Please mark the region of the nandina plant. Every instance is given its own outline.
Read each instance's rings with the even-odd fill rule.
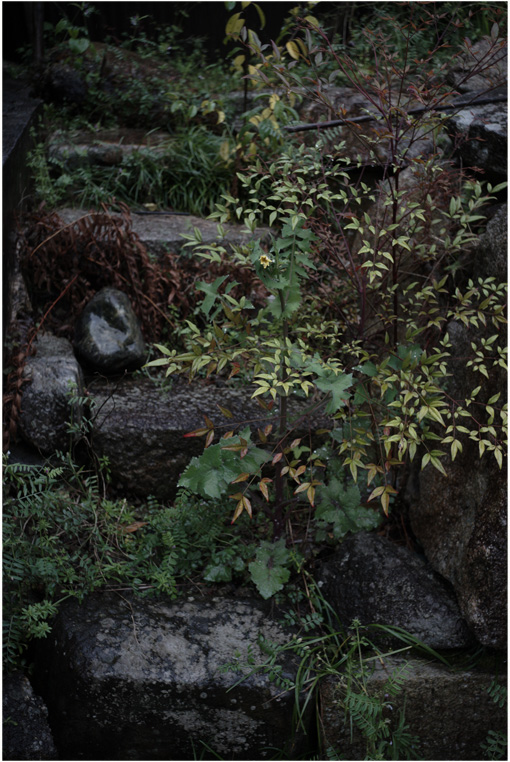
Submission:
[[[398,490],[398,468],[417,457],[444,473],[443,458],[455,458],[466,436],[479,443],[480,456],[489,450],[502,467],[507,409],[498,392],[480,400],[481,382],[463,401],[448,394],[449,363],[452,353],[448,326],[459,321],[470,328],[488,325],[493,330],[473,337],[471,366],[483,381],[493,367],[506,367],[504,340],[506,286],[491,279],[460,280],[461,254],[474,242],[484,204],[503,186],[492,188],[454,173],[440,148],[446,120],[440,109],[447,108],[452,92],[436,69],[423,74],[424,62],[397,61],[381,44],[374,44],[375,79],[360,73],[354,62],[338,54],[318,25],[307,23],[300,43],[287,48],[291,61],[274,45],[266,49],[250,38],[251,53],[259,53],[264,64],[252,74],[270,85],[274,78],[290,90],[300,87],[334,111],[334,104],[326,100],[319,70],[328,56],[356,90],[368,100],[370,114],[352,126],[365,155],[356,160],[343,140],[329,145],[318,123],[313,146],[301,141],[269,166],[258,160],[240,178],[250,202],[242,204],[228,194],[213,216],[221,222],[242,218],[252,233],[259,221],[267,221],[277,232],[267,247],[256,241],[229,254],[222,245],[204,248],[196,235],[188,238],[196,254],[218,262],[231,258],[253,268],[271,296],[255,317],[247,296],[236,301],[220,282],[204,285],[203,311],[213,319],[210,330],[189,324],[189,352],[179,354],[159,345],[163,356],[151,364],[166,366],[168,372],[239,374],[241,367],[266,415],[276,406],[278,420],[260,427],[258,444],[252,443],[250,429],[228,431],[216,445],[213,421],[191,434],[206,437],[206,451],[180,479],[183,485],[206,494],[229,491],[236,502],[233,521],[245,510],[251,515],[254,489],[267,501],[276,539],[282,536],[289,504],[303,495],[313,508],[324,465],[311,446],[303,459],[302,441],[294,436],[296,421],[289,419],[289,400],[299,395],[311,400],[310,410],[329,414],[331,442],[355,482],[363,471],[371,490],[367,500],[378,498],[386,515]],[[381,168],[378,182],[365,184],[362,173],[365,165]],[[491,63],[501,49],[494,28],[491,52],[484,63]],[[404,51],[410,51],[412,28],[404,33]],[[421,154],[427,137],[429,156]]]
[[[247,317],[254,307],[246,297],[236,300],[230,293],[233,283],[220,293],[225,278],[219,278],[212,284],[198,284],[207,293],[201,308],[212,322],[212,328],[203,331],[189,321],[189,352],[179,353],[156,344],[164,356],[148,364],[167,366],[167,374],[186,371],[192,379],[198,372],[220,373],[228,366],[231,378],[242,370],[254,387],[251,396],[260,400],[262,414],[258,428],[258,447],[251,440],[250,429],[245,427],[238,436],[233,429],[224,434],[217,450],[213,444],[215,431],[211,418],[207,417],[203,428],[190,432],[189,436],[205,436],[206,450],[199,466],[193,462],[182,477],[180,484],[216,498],[218,489],[227,486],[226,476],[232,476],[230,484],[246,483],[257,488],[268,504],[270,500],[270,484],[274,487],[270,510],[275,540],[283,534],[285,522],[285,509],[292,501],[287,488],[288,479],[294,482],[293,495],[304,493],[312,507],[319,482],[316,476],[318,458],[310,451],[305,463],[294,457],[296,449],[305,450],[295,432],[303,419],[324,409],[330,415],[336,413],[349,399],[352,376],[337,359],[322,359],[299,334],[300,310],[303,299],[302,287],[314,265],[311,257],[314,235],[305,227],[306,217],[301,211],[282,208],[275,212],[281,233],[264,248],[258,241],[236,252],[237,259],[254,268],[269,295],[267,305],[259,309],[257,317]],[[245,510],[252,516],[252,506],[247,489],[239,493],[238,488],[231,497],[236,500],[233,521]],[[224,247],[202,247],[194,239],[196,253],[214,262],[226,255]],[[288,402],[296,394],[312,401],[297,417],[290,414]],[[262,470],[268,463],[274,467],[273,477],[262,476]],[[285,193],[285,188],[278,189],[275,183],[274,194]],[[312,398],[312,392],[322,391],[321,398]]]

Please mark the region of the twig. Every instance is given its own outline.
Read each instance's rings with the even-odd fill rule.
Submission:
[[[422,106],[407,110],[407,114],[412,115],[422,113],[428,111],[439,111],[453,110],[470,106],[482,105],[507,101],[507,95],[503,94],[485,98],[479,98],[475,92],[469,100],[459,100],[455,104],[436,106]],[[363,116],[333,120],[329,121],[294,125],[287,125],[282,128],[288,132],[295,132],[308,131],[314,129],[325,129],[337,126],[377,120],[377,115],[368,114]]]

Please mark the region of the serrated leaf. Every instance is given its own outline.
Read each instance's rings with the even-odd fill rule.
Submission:
[[[326,407],[326,413],[335,413],[343,404],[343,400],[350,397],[350,392],[347,391],[352,383],[352,374],[339,374],[336,376],[324,377],[316,379],[316,386],[322,391],[331,393],[331,399]]]
[[[285,547],[285,542],[283,538],[275,543],[271,543],[267,541],[263,541],[256,552],[255,560],[249,564],[249,569],[251,578],[261,596],[265,599],[272,597],[275,593],[281,590],[290,577],[290,571],[286,566],[290,561],[290,553]]]
[[[232,579],[232,569],[223,564],[209,564],[204,571],[203,580],[214,583],[225,582],[230,582]]]
[[[193,458],[181,476],[177,486],[186,488],[203,497],[219,498],[228,495],[229,485],[242,473],[255,474],[264,463],[270,460],[271,455],[258,447],[249,447],[242,442],[248,443],[250,434],[249,429],[242,432],[242,438],[238,436],[229,438],[228,441],[233,443],[234,451],[228,451],[222,443],[225,437],[220,442],[205,449],[201,456]],[[245,456],[241,459],[240,455],[246,450]]]
[[[224,275],[217,278],[212,284],[201,281],[196,284],[197,289],[204,292],[206,296],[199,308],[207,315],[208,315],[218,295],[218,289],[228,276]]]
[[[338,478],[332,477],[326,486],[322,487],[320,493],[320,501],[315,513],[315,518],[319,529],[327,524],[332,526],[328,528],[328,534],[332,533],[335,540],[340,540],[349,532],[369,531],[376,528],[381,521],[378,512],[360,504],[361,497],[358,485],[352,484],[345,488]]]

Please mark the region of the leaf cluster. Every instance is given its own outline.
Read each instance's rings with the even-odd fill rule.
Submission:
[[[40,467],[5,464],[4,469],[3,571],[4,575],[4,661],[9,668],[18,665],[26,647],[32,638],[46,637],[61,602],[70,597],[81,599],[95,590],[121,591],[127,589],[144,596],[163,593],[175,599],[191,581],[199,584],[225,582],[247,578],[249,560],[253,558],[254,548],[249,533],[245,538],[228,530],[225,520],[228,510],[223,503],[191,499],[183,492],[172,507],[162,506],[152,499],[136,508],[123,500],[110,500],[101,493],[98,476],[77,467],[69,457],[61,456],[60,465]]]

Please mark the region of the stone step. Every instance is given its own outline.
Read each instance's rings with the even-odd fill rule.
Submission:
[[[284,759],[301,759],[308,739],[302,732],[292,737],[293,692],[285,692],[264,673],[250,674],[250,667],[237,671],[225,667],[238,657],[240,665],[247,665],[250,650],[257,665],[268,659],[258,646],[260,636],[275,645],[285,643],[292,635],[284,631],[271,611],[271,606],[253,598],[200,597],[176,601],[161,595],[156,601],[112,594],[96,594],[78,605],[77,601],[64,603],[50,638],[42,646],[42,658],[38,658],[36,682],[51,712],[52,727],[61,759],[86,760],[199,760],[207,749],[220,759],[252,760],[272,759],[275,749],[285,750]],[[297,663],[288,655],[281,676],[292,679],[296,675]]]
[[[208,416],[217,428],[216,443],[222,434],[238,425],[249,425],[254,435],[252,441],[257,442],[255,431],[271,422],[276,431],[279,421],[276,408],[270,413],[263,410],[251,396],[255,387],[230,388],[224,385],[204,385],[199,382],[188,383],[176,380],[168,391],[148,379],[134,377],[111,382],[98,377],[88,384],[89,395],[95,401],[98,412],[93,421],[93,442],[97,452],[108,459],[112,475],[122,490],[143,497],[150,494],[161,500],[171,499],[175,494],[178,480],[191,459],[203,452],[205,438],[185,438],[185,434],[204,425],[204,415]],[[325,416],[306,416],[311,403],[306,400],[289,400],[289,420],[296,421],[291,438],[309,435],[310,431],[332,425],[332,421]],[[219,411],[219,405],[229,410],[233,417],[229,420]],[[321,440],[314,436],[317,445]]]
[[[198,381],[190,383],[178,378],[165,386],[140,375],[107,378],[97,374],[87,382],[87,391],[95,406],[92,416],[92,438],[94,450],[109,460],[113,483],[126,492],[145,498],[150,494],[161,500],[173,499],[178,480],[191,459],[203,452],[204,438],[184,438],[185,434],[204,425],[204,414],[212,420],[218,434],[216,441],[228,430],[249,425],[254,433],[272,421],[276,431],[278,424],[277,408],[268,414],[251,396],[255,388],[247,385],[232,388],[225,383],[208,384]],[[36,355],[27,359],[25,377],[31,381],[24,389],[20,419],[20,433],[27,444],[48,455],[56,449],[65,450],[69,447],[68,422],[72,419],[76,423],[81,420],[82,410],[76,403],[70,404],[69,383],[75,384],[79,396],[83,395],[84,388],[83,373],[69,340],[41,334],[35,342]],[[308,435],[309,431],[331,426],[331,420],[324,415],[307,414],[311,401],[289,400],[289,419],[295,421],[292,438]],[[230,420],[219,411],[219,405],[229,410],[233,416]]]
[[[218,241],[218,227],[217,222],[189,214],[168,212],[154,213],[144,213],[132,211],[132,228],[152,255],[158,257],[165,251],[169,250],[175,253],[182,252],[187,240],[181,236],[193,234],[194,230],[200,231],[203,245],[212,245]],[[254,233],[250,233],[242,224],[226,223],[223,227],[224,234],[220,242],[227,248],[234,246],[241,246],[254,239],[264,240],[270,235],[270,229],[262,226],[256,229]],[[65,225],[70,225],[89,215],[103,215],[104,211],[64,207],[55,211]]]
[[[62,605],[50,638],[40,642],[33,681],[48,707],[55,740],[61,759],[127,759],[178,760],[195,759],[204,746],[216,758],[240,760],[274,758],[268,749],[284,751],[283,759],[306,759],[314,740],[312,711],[307,713],[301,732],[292,735],[293,691],[286,691],[269,680],[265,672],[250,673],[248,654],[258,666],[268,658],[259,648],[260,635],[276,647],[290,643],[293,632],[283,629],[270,606],[254,598],[196,595],[176,602],[163,595],[154,600],[105,593],[89,596],[81,604],[73,600]],[[328,758],[357,760],[372,758],[376,750],[360,728],[369,729],[379,717],[374,708],[384,703],[381,719],[385,720],[387,747],[385,758],[436,760],[482,760],[482,746],[490,733],[506,732],[506,709],[492,700],[489,690],[494,681],[506,684],[492,656],[474,666],[454,669],[436,660],[398,654],[365,661],[365,678],[343,666],[331,671],[319,685],[321,745]],[[289,648],[276,659],[283,677],[294,681],[299,664]],[[407,727],[404,742],[398,731],[402,711]],[[241,672],[225,669],[237,659]]]
[[[410,756],[403,747],[398,749],[396,739],[387,753],[393,748],[396,756],[369,757],[370,744],[360,730],[361,720],[358,724],[344,708],[349,701],[347,694],[347,681],[341,675],[328,677],[321,685],[320,694],[322,708],[321,723],[326,748],[341,754],[342,759],[356,760],[376,758],[392,759],[447,760],[480,760],[485,757],[481,744],[486,742],[489,731],[506,733],[506,707],[500,707],[491,699],[488,690],[495,678],[506,686],[506,679],[490,666],[481,666],[465,670],[453,670],[438,662],[410,657],[401,690],[394,695],[388,694],[388,679],[395,671],[403,668],[406,660],[401,657],[392,656],[373,661],[373,671],[366,683],[367,695],[357,686],[351,683],[351,706],[353,693],[360,693],[358,707],[365,699],[367,728],[371,723],[369,699],[378,696],[387,703],[385,714],[389,730],[394,731],[398,725],[400,710],[403,710],[409,733],[415,740],[409,739]]]

